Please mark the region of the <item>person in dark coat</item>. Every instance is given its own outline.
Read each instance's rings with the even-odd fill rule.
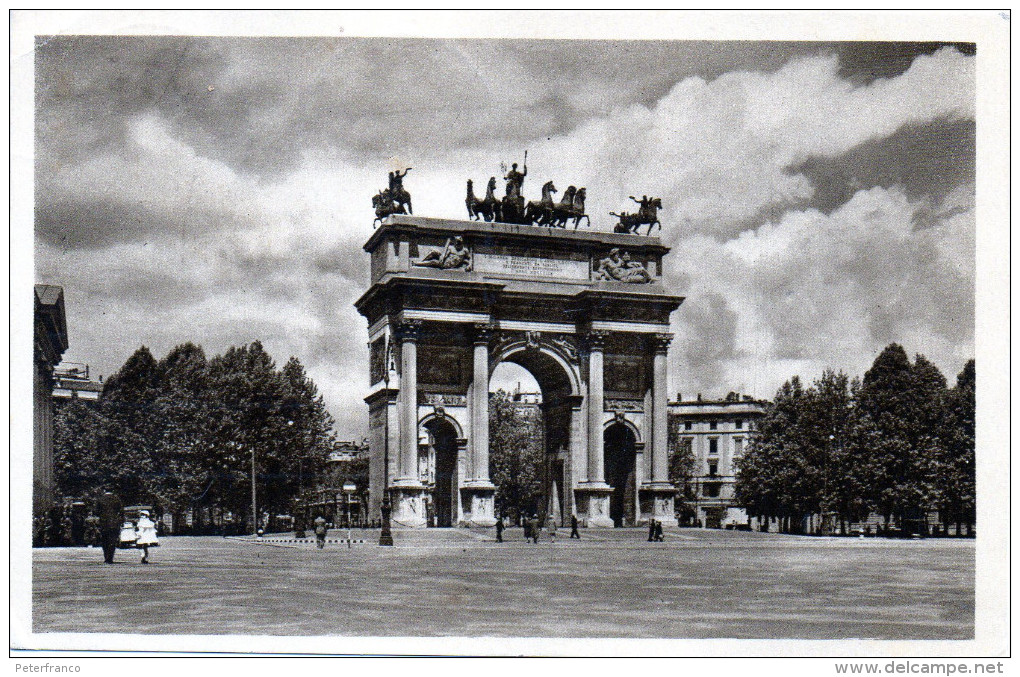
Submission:
[[[119,542],[122,519],[123,506],[119,498],[107,489],[98,499],[96,505],[96,510],[99,520],[99,526],[101,533],[101,541],[105,563],[110,564],[114,563],[114,554]]]
[[[664,542],[664,537],[663,526],[661,522],[657,520],[655,526],[655,541],[660,542]]]
[[[649,526],[648,537],[647,541],[652,543],[655,539],[656,535],[656,520],[652,519],[649,522]]]
[[[571,520],[571,528],[570,539],[580,539],[578,528],[578,521],[576,515],[572,515]]]
[[[529,517],[525,515],[522,521],[522,523],[525,540],[530,542],[531,538],[531,522]]]
[[[533,543],[537,544],[539,541],[541,526],[537,514],[532,516],[530,523],[530,529]]]
[[[314,521],[314,531],[316,538],[316,547],[323,550],[327,533],[327,527],[326,520],[319,514]]]
[[[504,529],[502,517],[498,517],[495,527],[496,531],[496,542],[503,542],[503,529]]]

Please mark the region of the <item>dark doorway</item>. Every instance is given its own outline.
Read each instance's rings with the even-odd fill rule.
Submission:
[[[457,517],[455,500],[456,495],[457,457],[456,431],[452,424],[444,420],[436,419],[425,424],[434,456],[435,479],[432,494],[432,503],[434,514],[434,524],[438,527],[453,527]]]
[[[614,489],[610,499],[610,516],[616,526],[632,526],[635,522],[635,490],[636,440],[632,431],[624,424],[616,423],[607,428],[604,433],[604,457],[605,481]]]

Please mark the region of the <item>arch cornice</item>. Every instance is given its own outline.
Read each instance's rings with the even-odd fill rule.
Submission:
[[[466,438],[463,429],[459,422],[444,411],[432,411],[420,419],[418,423],[419,429],[434,421],[442,421],[452,425],[456,433],[456,438],[459,440]]]
[[[550,340],[544,335],[536,339],[529,340],[528,335],[514,336],[508,340],[505,333],[502,341],[497,341],[490,358],[490,375],[501,362],[508,361],[518,362],[510,359],[512,356],[530,351],[536,351],[554,360],[565,373],[570,387],[570,396],[582,396],[580,373],[576,351],[571,356],[566,349]]]
[[[629,430],[634,436],[635,444],[644,446],[644,442],[642,438],[640,430],[636,424],[627,418],[623,412],[616,412],[615,416],[607,421],[603,425],[603,433],[611,427],[618,424],[623,426]]]

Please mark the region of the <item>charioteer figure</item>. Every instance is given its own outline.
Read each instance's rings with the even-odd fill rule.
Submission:
[[[506,181],[506,196],[510,198],[512,194],[517,197],[523,197],[523,185],[527,172],[526,159],[522,171],[517,171],[518,164],[513,162],[511,168],[504,177]]]

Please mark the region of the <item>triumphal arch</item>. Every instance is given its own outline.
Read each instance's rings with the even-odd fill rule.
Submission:
[[[669,251],[658,238],[629,234],[570,230],[538,226],[393,215],[386,218],[364,246],[371,258],[371,288],[354,304],[369,324],[370,514],[378,519],[384,494],[390,497],[393,523],[404,526],[493,526],[495,487],[489,478],[489,378],[496,366],[507,360],[530,370],[541,387],[545,426],[542,510],[564,524],[575,514],[582,525],[604,527],[645,523],[652,518],[675,525],[673,502],[675,490],[668,480],[667,427],[667,358],[670,315],[684,299],[670,294],[661,281],[662,261]]]

